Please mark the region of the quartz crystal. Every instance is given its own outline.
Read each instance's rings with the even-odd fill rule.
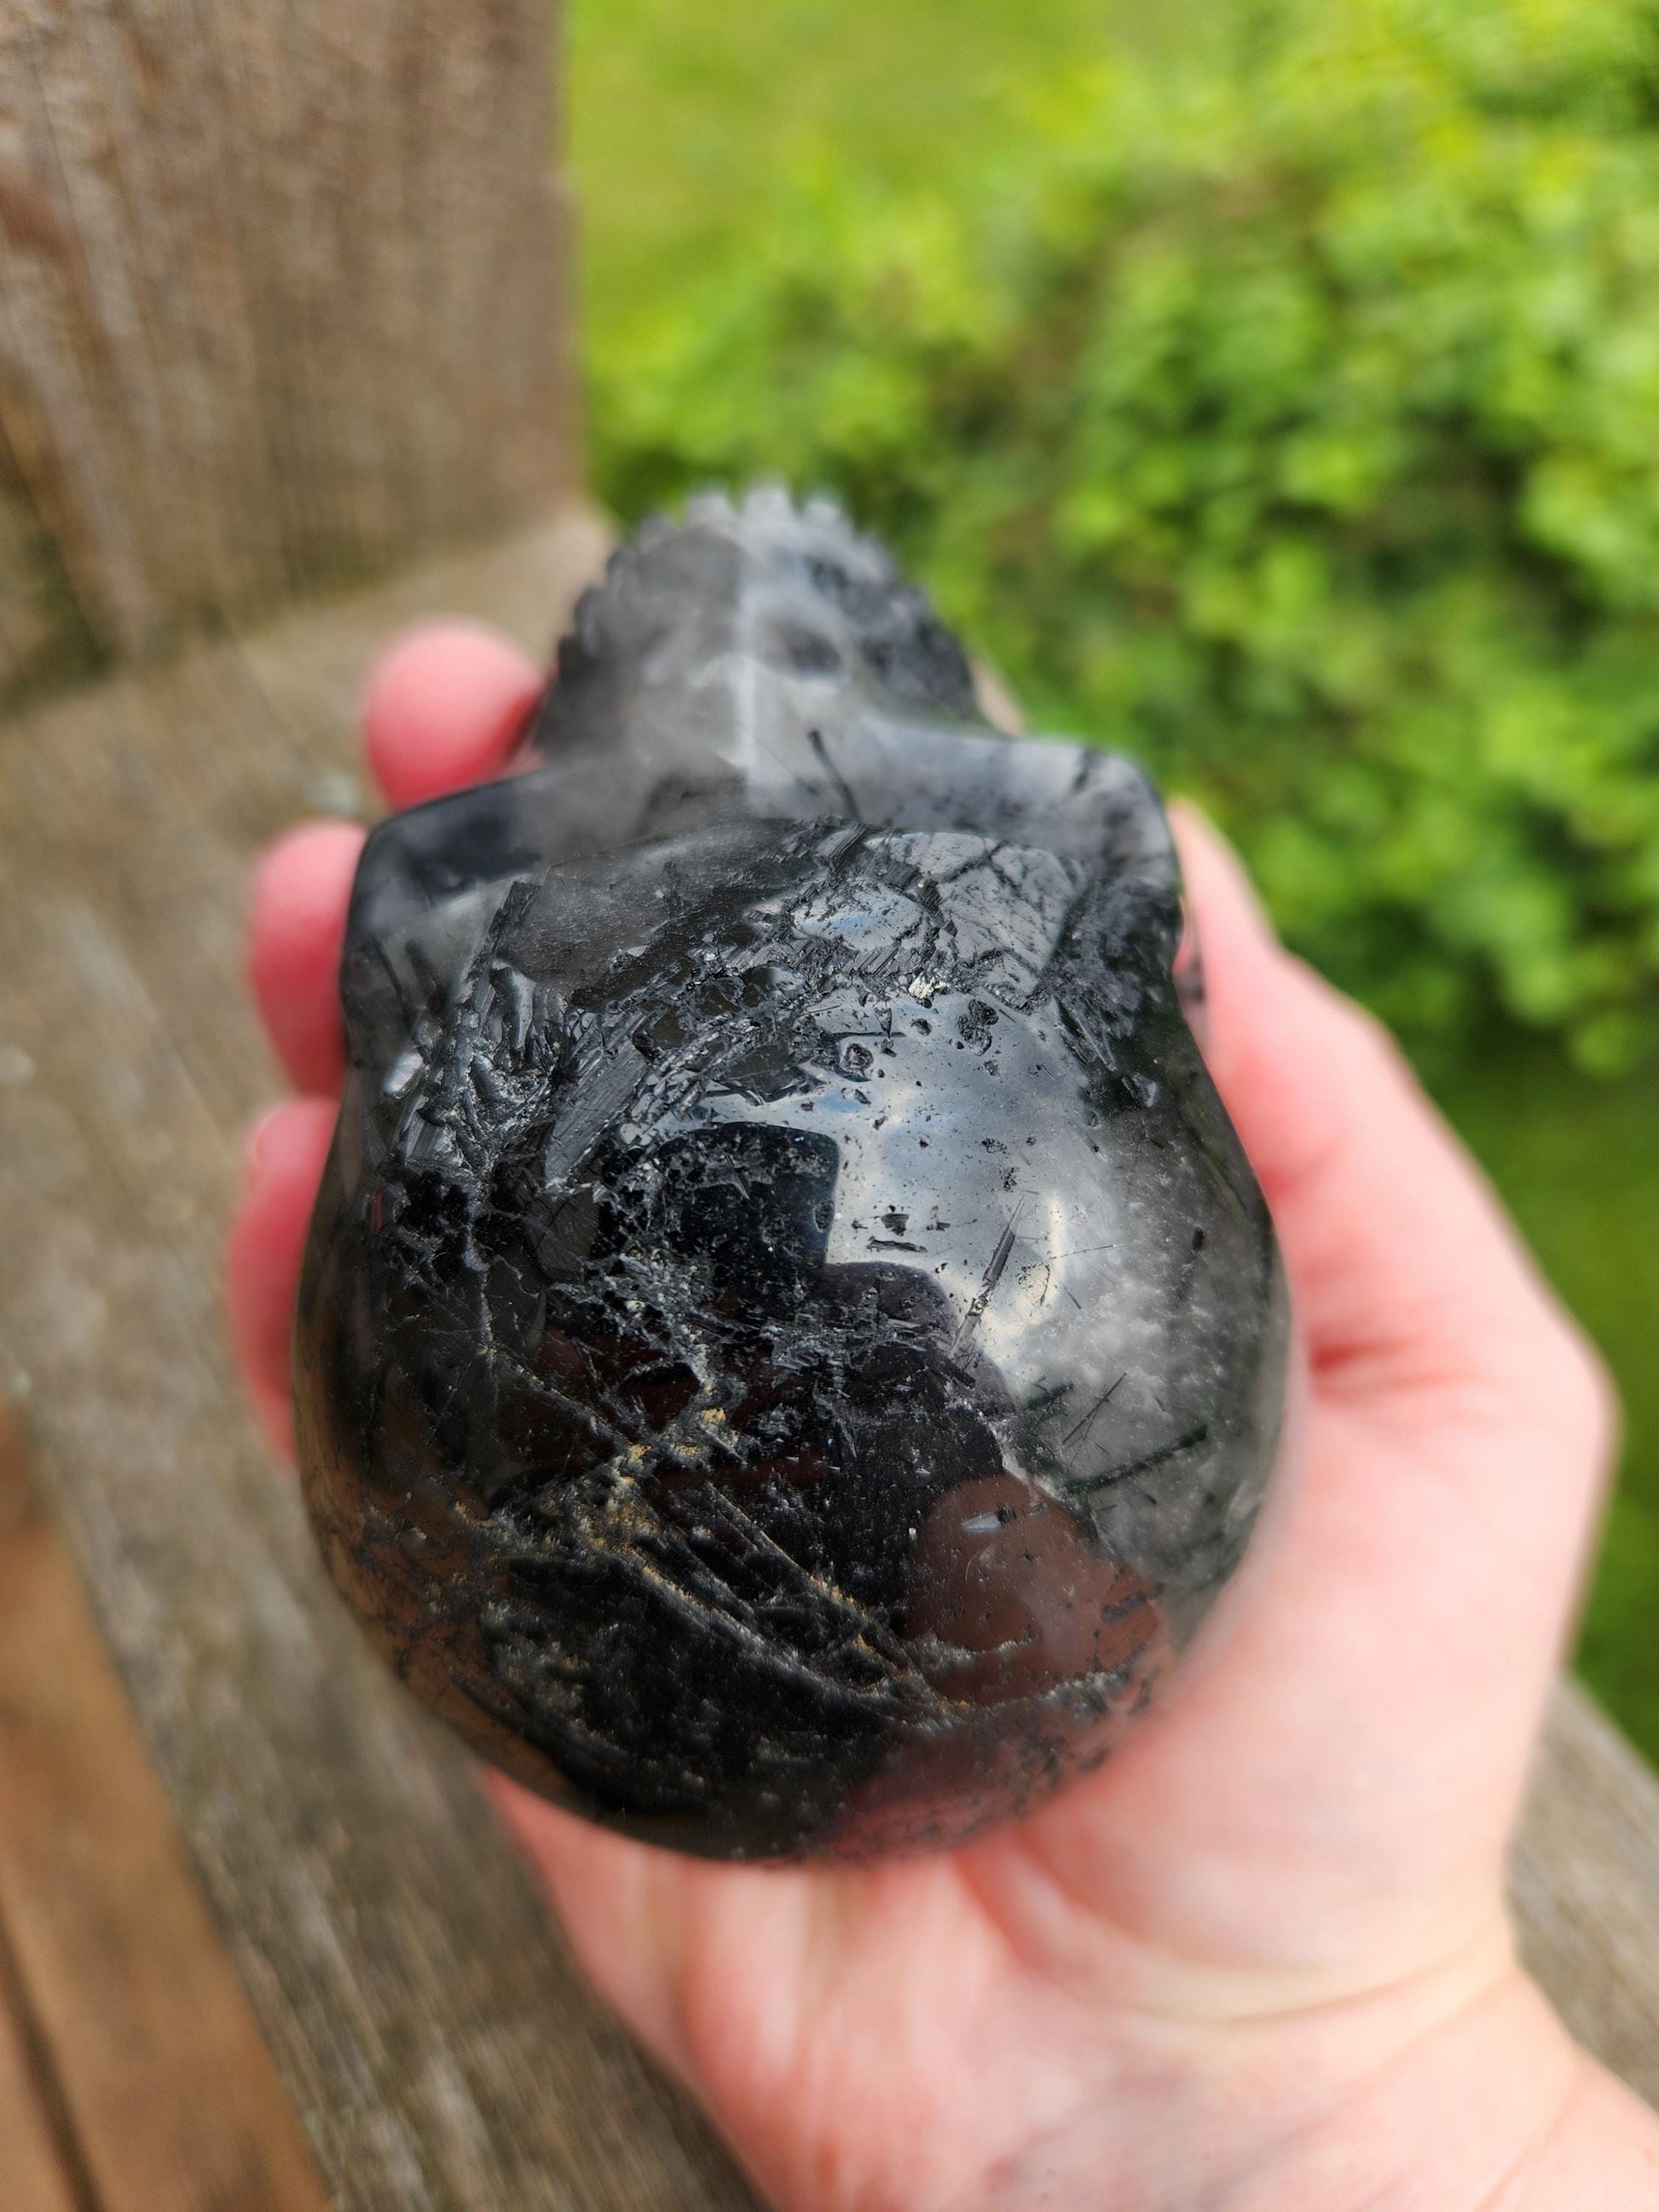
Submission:
[[[1154,1692],[1243,1553],[1276,1446],[1286,1336],[1283,1282],[1267,1207],[1203,1066],[1175,977],[1182,927],[1177,870],[1161,805],[1136,766],[1094,749],[1000,735],[981,717],[963,651],[884,553],[829,507],[765,492],[643,529],[580,606],[517,773],[382,823],[358,870],[342,971],[350,1073],[306,1260],[295,1392],[307,1501],[335,1580],[405,1681],[499,1766],[554,1800],[641,1839],[710,1856],[854,1856],[948,1845],[1021,1810],[1101,1759]]]

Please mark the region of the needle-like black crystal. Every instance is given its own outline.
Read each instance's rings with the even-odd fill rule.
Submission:
[[[1098,1761],[1152,1692],[1243,1553],[1276,1444],[1286,1329],[1282,1280],[1266,1206],[1200,1059],[1172,977],[1181,928],[1177,872],[1161,805],[1139,769],[1101,751],[996,735],[980,715],[963,650],[885,556],[829,507],[764,493],[643,530],[584,602],[534,728],[529,770],[390,819],[374,833],[356,878],[342,979],[351,1070],[304,1272],[295,1378],[305,1492],[333,1576],[407,1681],[493,1760],[547,1796],[647,1840],[719,1856],[863,1854],[953,1843]]]

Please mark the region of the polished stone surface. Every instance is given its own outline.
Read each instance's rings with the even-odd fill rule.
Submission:
[[[852,1856],[949,1844],[1015,1812],[1100,1759],[1148,1700],[1243,1554],[1276,1445],[1287,1325],[1267,1210],[1203,1067],[1173,975],[1182,928],[1176,867],[1161,806],[1138,769],[1099,751],[995,734],[980,717],[963,651],[882,553],[829,509],[763,494],[641,532],[583,605],[534,728],[528,771],[395,817],[374,831],[357,877],[342,979],[351,1068],[301,1291],[295,1388],[307,1500],[338,1585],[410,1685],[498,1765],[556,1801],[648,1841],[717,1856]]]

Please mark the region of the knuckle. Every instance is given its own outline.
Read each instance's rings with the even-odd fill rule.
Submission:
[[[1540,1380],[1545,1384],[1555,1423],[1599,1476],[1612,1465],[1622,1428],[1622,1407],[1610,1370],[1596,1346],[1576,1321],[1557,1307],[1551,1315],[1547,1356],[1540,1364]]]
[[[1338,988],[1315,969],[1295,955],[1282,956],[1299,975],[1304,989],[1315,1001],[1360,1073],[1417,1089],[1416,1075],[1391,1030],[1373,1012]]]
[[[1379,1017],[1357,1001],[1334,992],[1356,1054],[1377,1079],[1417,1090],[1418,1079],[1396,1037]]]

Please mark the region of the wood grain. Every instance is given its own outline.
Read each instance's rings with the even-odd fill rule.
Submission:
[[[0,695],[68,667],[165,645],[176,635],[502,528],[541,510],[575,478],[577,447],[566,331],[565,207],[549,170],[555,6],[548,0],[10,0],[0,11]]]
[[[1659,1779],[1604,1714],[1575,1685],[1562,1686],[1540,1755],[1528,1811],[1513,1858],[1512,1890],[1526,1957],[1576,2035],[1659,2107]]]
[[[28,1381],[27,1411],[42,1477],[64,1516],[225,1934],[340,2205],[367,2212],[698,2212],[750,2201],[699,2124],[581,1992],[464,1758],[372,1659],[321,1577],[293,1486],[255,1441],[229,1376],[220,1322],[219,1251],[241,1121],[276,1082],[241,1004],[240,931],[247,860],[262,838],[306,813],[353,805],[351,723],[366,660],[397,622],[437,607],[496,617],[544,655],[604,540],[578,515],[505,551],[0,725],[0,1341]]]
[[[36,2079],[49,2078],[86,2191],[104,2212],[325,2212],[325,2196],[309,2149],[208,1910],[128,1705],[90,1617],[64,1537],[14,1472],[0,1544],[0,1922],[14,2007],[37,2041]]]
[[[0,2173],[3,2178],[7,2212],[82,2212],[47,2121],[20,2028],[9,2005],[4,1978],[0,1976]]]
[[[88,2212],[91,2190],[64,2104],[59,2082],[21,1976],[9,1929],[0,1917],[0,2173],[3,2173],[9,2212]],[[15,1536],[35,1524],[40,1509],[26,1464],[23,1435],[5,1401],[0,1397],[0,1555]],[[0,1739],[9,1734],[10,1685],[0,1676]],[[83,1610],[82,1619],[92,1634],[90,1620]]]
[[[25,1374],[41,1457],[210,1893],[341,2206],[383,2212],[707,2212],[753,2202],[698,2123],[582,1995],[458,1752],[368,1656],[319,1574],[294,1493],[254,1441],[230,1380],[219,1326],[218,1251],[240,1119],[276,1082],[241,1001],[240,931],[246,866],[261,839],[310,811],[355,804],[351,720],[365,663],[396,623],[434,608],[492,617],[544,653],[603,537],[580,515],[484,555],[0,725],[0,1213],[11,1232],[0,1266],[0,1339]],[[1534,1959],[1582,2034],[1652,2095],[1659,1967],[1659,1789],[1607,1728],[1571,1695],[1558,1711],[1517,1870],[1516,1893]]]

